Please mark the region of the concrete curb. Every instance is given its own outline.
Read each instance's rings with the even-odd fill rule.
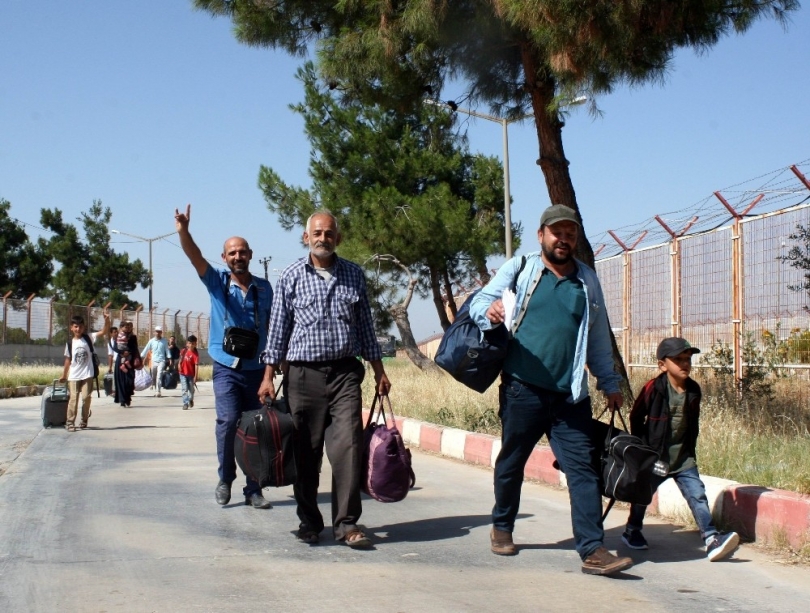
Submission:
[[[738,532],[744,539],[762,543],[786,544],[799,551],[810,543],[810,496],[740,483],[701,474],[714,517],[723,525]],[[501,445],[499,437],[444,427],[414,419],[397,417],[396,424],[406,444],[418,448],[472,464],[493,467]],[[649,510],[660,515],[678,520],[691,519],[691,511],[674,482],[668,479],[657,491]],[[525,468],[525,477],[559,487],[566,487],[565,475],[552,467],[554,456],[549,446],[536,446]],[[368,418],[368,410],[363,410],[364,424]]]
[[[0,399],[17,398],[30,396],[41,395],[47,386],[43,385],[29,385],[25,386],[22,386],[10,388],[0,388]]]

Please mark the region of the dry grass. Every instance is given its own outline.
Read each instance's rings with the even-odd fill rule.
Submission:
[[[0,366],[0,388],[12,388],[30,385],[50,385],[54,379],[61,378],[63,371],[63,367],[49,364],[37,364],[21,365],[10,362],[2,362]],[[199,380],[207,381],[211,379],[213,367],[209,365],[199,367]],[[102,366],[100,376],[106,373],[106,367]]]
[[[745,403],[737,402],[733,393],[724,392],[708,372],[701,371],[695,375],[708,380],[701,382],[704,393],[698,449],[699,466],[703,473],[740,482],[810,494],[810,415],[805,402],[807,382],[785,379],[775,380],[772,397],[758,399],[752,394]],[[443,373],[422,373],[405,358],[386,360],[386,370],[392,383],[391,400],[395,414],[447,426],[499,436],[497,383],[484,394],[479,394],[465,387]],[[373,377],[370,369],[364,382],[364,397],[367,405],[373,396]],[[603,403],[601,392],[592,391],[594,410],[599,411]],[[638,391],[649,375],[632,381],[633,389]]]

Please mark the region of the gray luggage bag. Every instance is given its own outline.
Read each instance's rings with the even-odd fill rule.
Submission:
[[[66,422],[67,409],[69,394],[67,383],[60,383],[58,379],[55,379],[52,384],[44,389],[41,401],[41,415],[43,427],[63,426]]]

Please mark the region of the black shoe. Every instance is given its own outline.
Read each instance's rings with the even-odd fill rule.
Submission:
[[[635,550],[648,550],[648,543],[640,530],[627,528],[621,536],[621,539],[626,546]]]
[[[217,486],[215,492],[215,496],[217,504],[224,505],[228,504],[230,500],[231,496],[231,484],[227,483],[223,481],[220,481]]]
[[[739,535],[735,532],[725,533],[721,533],[716,535],[710,539],[706,546],[707,556],[709,560],[713,562],[727,558],[736,550],[739,545]]]
[[[251,506],[258,509],[267,509],[272,508],[270,501],[266,500],[260,492],[256,492],[245,498],[245,505]]]

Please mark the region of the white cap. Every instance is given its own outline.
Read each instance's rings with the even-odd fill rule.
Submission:
[[[157,331],[163,332],[162,331],[162,327],[160,326],[155,326],[154,330]]]

